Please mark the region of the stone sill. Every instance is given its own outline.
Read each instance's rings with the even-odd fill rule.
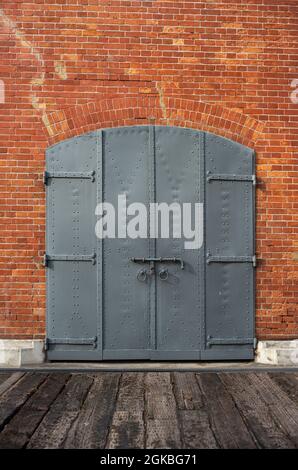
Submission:
[[[41,364],[45,363],[44,340],[17,340],[5,339],[0,341],[0,367],[19,367],[28,365]],[[298,339],[294,340],[286,341],[259,341],[256,350],[255,363],[274,366],[298,366]],[[185,363],[185,367],[190,363]],[[154,367],[153,363],[150,364]]]

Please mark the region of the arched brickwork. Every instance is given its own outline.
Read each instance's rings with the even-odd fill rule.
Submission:
[[[136,97],[107,99],[67,108],[63,110],[53,112],[47,116],[46,129],[49,145],[96,129],[141,124],[172,125],[200,129],[218,134],[254,148],[264,131],[264,123],[248,116],[238,111],[194,100],[175,98],[162,98],[157,97]]]

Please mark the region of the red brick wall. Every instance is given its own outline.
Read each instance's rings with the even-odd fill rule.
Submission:
[[[257,332],[260,339],[298,337],[297,291],[297,246],[295,251],[297,220],[297,117],[298,105],[290,101],[292,79],[298,78],[297,62],[298,0],[221,0],[192,1],[84,0],[7,0],[0,3],[0,79],[5,83],[5,102],[0,107],[0,338],[43,337],[45,328],[45,274],[40,261],[44,250],[45,207],[42,179],[45,150],[50,143],[90,130],[102,127],[151,122],[186,126],[209,130],[255,148],[257,155],[257,175],[260,181],[257,191],[257,254],[262,260],[257,272]]]

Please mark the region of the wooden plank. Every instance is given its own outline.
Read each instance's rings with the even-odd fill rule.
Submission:
[[[177,411],[180,424],[182,441],[182,447],[190,449],[197,448],[218,448],[218,445],[211,427],[208,413],[202,392],[199,387],[194,373],[178,373],[173,373],[174,383],[174,392],[176,399],[178,409]]]
[[[73,374],[62,391],[58,396],[52,405],[42,421],[32,436],[26,448],[62,448],[70,428],[72,424],[77,417],[91,385],[93,382],[93,377],[88,374]]]
[[[22,373],[18,372],[16,373],[10,374],[8,378],[0,384],[0,396],[2,395],[15,385],[25,374],[26,373]]]
[[[106,447],[111,449],[144,448],[144,441],[145,433],[143,417],[144,411],[144,373],[124,373],[121,378],[116,406],[112,422],[109,433]]]
[[[260,448],[291,448],[295,447],[293,442],[289,439],[287,435],[275,420],[268,405],[260,393],[259,388],[250,382],[249,377],[250,374],[244,373],[222,373],[218,375],[233,398],[245,421],[255,438]]]
[[[292,400],[296,403],[298,403],[298,373],[291,372],[283,373],[279,373],[276,372],[272,373],[268,373],[268,376],[286,393],[291,400]]]
[[[65,448],[104,448],[106,443],[109,427],[111,423],[116,401],[118,386],[121,374],[119,373],[102,373],[95,376],[94,381],[82,408],[76,419],[73,423],[70,429],[64,445]]]
[[[181,448],[182,446],[177,415],[175,398],[173,392],[170,373],[147,373],[145,379],[145,421],[146,431],[145,448]]]
[[[248,448],[255,448],[256,445],[247,427],[237,409],[231,396],[224,387],[217,374],[213,373],[203,373],[201,374],[196,374],[197,379],[204,396],[205,402],[208,409],[212,429],[216,437],[217,442],[221,448],[239,448],[243,449]]]
[[[13,416],[19,409],[47,378],[47,374],[37,373],[28,373],[23,376],[20,380],[17,380],[12,388],[10,387],[0,398],[0,431],[6,425]]]
[[[298,407],[280,387],[269,377],[268,373],[262,372],[264,373],[253,373],[248,376],[249,380],[254,387],[257,388],[260,394],[266,402],[274,419],[275,419],[287,434],[296,447],[298,447]]]
[[[46,413],[49,407],[64,386],[68,376],[67,374],[50,374],[37,390],[27,401],[13,417],[0,434],[0,448],[21,448],[25,447],[30,438]]]
[[[13,373],[8,373],[0,372],[0,387],[1,385],[1,384],[7,380],[12,374]]]

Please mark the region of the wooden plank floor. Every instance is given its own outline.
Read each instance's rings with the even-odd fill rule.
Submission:
[[[44,373],[40,372],[20,373],[0,372],[0,448],[155,448],[298,448],[298,372],[238,372],[228,373],[158,372]]]

